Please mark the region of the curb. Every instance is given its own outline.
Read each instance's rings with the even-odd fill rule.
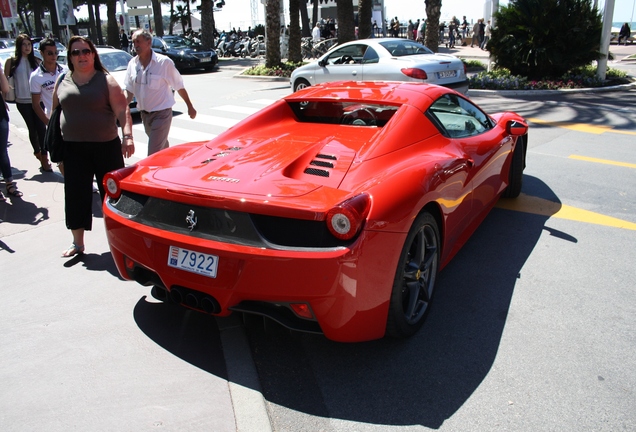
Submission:
[[[234,411],[237,432],[248,432],[252,431],[269,432],[273,430],[260,384],[260,380],[251,353],[245,332],[243,330],[241,322],[236,313],[226,317],[217,317],[216,321],[219,329],[228,379],[228,385]]]
[[[471,96],[492,96],[496,95],[501,96],[511,96],[532,95],[543,96],[568,94],[589,93],[596,93],[628,90],[636,87],[636,82],[624,84],[614,86],[587,88],[566,89],[550,90],[498,90],[476,89],[469,89],[468,93]]]

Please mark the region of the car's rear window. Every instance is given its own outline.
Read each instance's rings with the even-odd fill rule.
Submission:
[[[395,105],[373,104],[361,102],[320,101],[318,102],[290,102],[289,104],[296,116],[299,122],[330,124],[338,124],[358,126],[377,127],[383,127],[391,118],[400,106]]]
[[[417,42],[405,40],[397,40],[392,39],[378,43],[383,47],[393,56],[396,57],[400,57],[413,55],[426,54],[434,54],[431,50],[425,46]]]

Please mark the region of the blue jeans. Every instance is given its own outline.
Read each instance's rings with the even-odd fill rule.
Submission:
[[[8,146],[9,124],[7,119],[3,118],[0,121],[0,171],[5,181],[8,181],[12,179],[12,174],[11,165],[8,153]]]

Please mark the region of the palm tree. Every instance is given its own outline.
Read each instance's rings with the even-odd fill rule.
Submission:
[[[163,26],[163,20],[160,0],[152,0],[152,5],[154,20],[154,26],[155,26],[154,30],[157,36],[161,37],[164,35]]]
[[[301,44],[301,36],[299,24],[300,4],[300,0],[289,0],[290,27],[289,34],[288,60],[291,62],[297,63],[302,61]]]
[[[205,49],[210,49],[214,48],[214,40],[216,31],[215,26],[215,21],[213,9],[213,0],[201,0],[201,43]]]
[[[355,28],[353,8],[353,4],[352,0],[339,0],[337,3],[338,36],[338,43],[341,44],[355,39]]]
[[[186,31],[186,27],[188,23],[189,11],[187,11],[185,7],[181,5],[177,5],[176,7],[176,11],[173,16],[174,23],[175,22],[179,22],[182,26],[183,33],[184,35]]]
[[[119,27],[116,16],[116,0],[106,0],[107,12],[107,44],[116,47],[120,47],[119,34]]]
[[[266,68],[272,68],[281,65],[280,36],[280,0],[268,0],[266,6],[266,15],[267,13],[266,22],[267,45],[266,60]]]
[[[425,0],[427,18],[426,23],[425,45],[434,52],[438,52],[439,40],[439,20],[441,13],[441,0]]]
[[[371,23],[372,16],[373,0],[358,0],[358,35],[360,39],[368,38],[371,37],[372,29],[372,21]]]

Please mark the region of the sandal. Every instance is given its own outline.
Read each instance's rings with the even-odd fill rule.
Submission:
[[[72,243],[72,244],[67,250],[63,251],[62,255],[60,256],[65,257],[72,257],[76,255],[80,255],[84,253],[85,247],[84,245],[80,246],[75,244],[76,243]]]
[[[48,159],[48,154],[44,151],[37,153],[34,154],[36,158],[40,161],[41,165],[40,170],[43,172],[53,172],[53,169]]]
[[[6,198],[2,192],[0,190],[0,202],[2,202],[6,201]]]
[[[9,195],[16,197],[22,197],[23,193],[18,190],[15,182],[11,182],[6,184],[6,190]]]

